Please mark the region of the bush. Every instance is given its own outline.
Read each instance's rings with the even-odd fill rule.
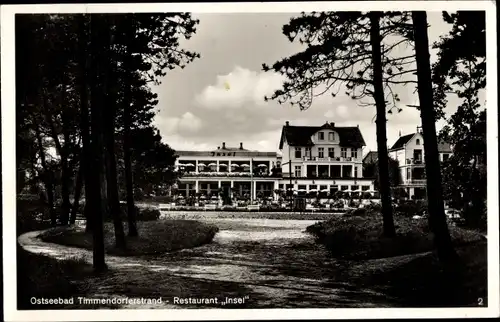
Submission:
[[[333,257],[352,259],[361,259],[382,258],[429,251],[434,249],[433,237],[428,226],[428,220],[414,220],[405,216],[395,216],[395,223],[397,236],[393,238],[387,238],[383,236],[383,224],[381,212],[364,208],[354,210],[343,216],[335,218],[307,227],[306,231],[316,237],[317,242],[324,244]],[[450,227],[450,234],[455,245],[459,245],[482,240],[482,235],[456,227]]]
[[[427,209],[427,203],[424,201],[416,201],[410,200],[412,201],[405,201],[399,204],[395,209],[396,216],[397,215],[407,217],[412,217],[416,215],[418,215],[423,216]]]
[[[146,208],[146,209],[139,210],[137,213],[137,220],[140,221],[154,221],[159,219],[161,214],[159,210],[157,209],[150,208]]]

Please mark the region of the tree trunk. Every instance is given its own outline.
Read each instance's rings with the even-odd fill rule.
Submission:
[[[131,128],[132,124],[131,119],[131,114],[132,98],[130,84],[125,80],[124,89],[124,104],[123,108],[124,136],[123,148],[124,154],[124,168],[125,172],[126,194],[127,209],[128,229],[128,237],[137,237],[138,233],[136,221],[136,216],[134,198],[133,177],[132,170],[131,135]],[[130,30],[134,30],[131,27]]]
[[[126,249],[126,244],[125,237],[121,215],[118,190],[115,151],[115,138],[114,134],[115,128],[115,107],[116,101],[112,102],[116,97],[115,92],[113,89],[115,84],[113,74],[115,72],[112,68],[112,58],[110,55],[111,35],[108,28],[107,32],[103,32],[103,37],[107,39],[107,54],[104,55],[107,61],[107,69],[103,78],[101,86],[106,89],[105,98],[105,104],[106,108],[103,111],[104,126],[103,130],[105,148],[106,170],[107,192],[109,210],[113,221],[115,233],[115,246],[120,249]]]
[[[88,197],[91,196],[92,182],[91,176],[92,174],[91,161],[89,119],[89,101],[88,88],[87,73],[89,69],[88,56],[88,32],[86,20],[87,20],[86,15],[80,15],[80,30],[79,43],[80,51],[79,63],[81,68],[80,97],[80,108],[81,112],[80,119],[80,128],[82,140],[82,154],[83,154],[81,166],[83,170],[83,176],[85,195],[84,215],[86,219],[86,224],[85,231],[90,232],[93,226],[92,222],[93,216],[90,210],[94,207],[91,205],[92,199]]]
[[[92,78],[90,83],[92,87],[90,108],[91,112],[91,146],[90,150],[91,162],[91,170],[89,176],[90,181],[89,183],[91,195],[86,197],[91,201],[91,210],[93,217],[93,264],[94,270],[98,272],[106,270],[104,246],[103,215],[104,208],[105,183],[104,185],[105,176],[103,170],[104,164],[102,156],[104,151],[103,147],[102,126],[102,111],[105,102],[104,97],[104,90],[101,85],[101,75],[105,71],[106,67],[101,57],[102,51],[107,49],[103,44],[103,40],[101,34],[105,29],[109,27],[105,22],[102,15],[91,16],[91,45],[92,65],[89,71],[92,73]]]
[[[430,63],[429,44],[427,30],[428,29],[426,11],[414,11],[412,13],[417,67],[418,85],[418,93],[420,104],[421,117],[424,143],[425,168],[427,181],[427,191],[429,218],[429,225],[434,235],[434,240],[437,250],[439,258],[444,262],[457,257],[451,241],[444,209],[441,175],[435,121],[435,113],[433,103],[433,98]]]
[[[49,214],[52,226],[56,226],[57,222],[57,217],[54,206],[53,176],[51,172],[47,166],[45,152],[39,127],[38,123],[35,127],[35,130],[37,138],[37,142],[39,147],[40,158],[43,170],[43,181],[46,188],[47,195],[47,199],[49,210]]]
[[[373,74],[374,97],[376,105],[376,128],[378,157],[379,181],[381,198],[384,236],[393,238],[396,234],[393,218],[390,184],[389,173],[389,161],[387,145],[386,122],[386,108],[382,74],[383,72],[381,58],[381,41],[379,20],[382,12],[370,12],[370,20],[371,24],[370,33],[370,40],[372,48]]]
[[[69,221],[70,225],[74,225],[76,221],[77,212],[79,208],[79,202],[83,185],[83,156],[81,162],[82,163],[80,163],[75,186],[73,209],[72,209]]]
[[[63,153],[65,154],[61,154],[62,171],[61,176],[61,193],[62,201],[60,219],[62,225],[68,225],[71,208],[70,197],[70,187],[71,172],[68,167],[67,156],[66,152]],[[63,148],[66,149],[66,147]]]

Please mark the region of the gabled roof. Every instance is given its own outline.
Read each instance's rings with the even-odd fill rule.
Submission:
[[[398,139],[395,143],[390,149],[391,150],[395,150],[403,148],[405,144],[409,142],[413,137],[416,133],[412,133],[412,134],[405,135],[398,138]]]
[[[282,149],[285,139],[290,146],[312,146],[314,145],[311,138],[316,132],[322,129],[331,129],[338,133],[340,141],[339,144],[340,146],[361,148],[366,145],[363,137],[358,127],[337,127],[331,123],[327,123],[321,126],[283,126],[279,148]]]
[[[363,159],[362,163],[373,163],[377,162],[378,158],[378,153],[375,151],[371,151],[367,153]]]
[[[393,146],[388,150],[397,150],[403,148],[405,144],[409,142],[417,133],[414,133],[399,137],[398,139]],[[438,144],[438,151],[442,153],[452,153],[452,149],[451,144],[443,141],[439,141]]]

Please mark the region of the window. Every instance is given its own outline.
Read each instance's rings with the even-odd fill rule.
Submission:
[[[324,140],[324,132],[319,132],[318,135],[318,140],[322,140],[320,141]]]
[[[296,147],[295,150],[295,158],[300,159],[302,156],[302,149],[300,147]]]
[[[279,189],[283,189],[284,188],[284,184],[279,184],[278,187]]]
[[[309,190],[314,190],[312,189],[317,190],[317,185],[309,185]]]
[[[293,189],[294,187],[294,185],[292,184],[286,184],[286,189],[289,190]]]
[[[362,186],[362,191],[368,191],[370,188],[370,186]]]
[[[353,158],[357,158],[357,149],[352,148],[351,151],[351,157]]]
[[[447,161],[449,158],[449,154],[445,153],[444,155],[443,153],[443,161]]]
[[[416,145],[420,145],[420,139],[416,139]]]
[[[318,157],[320,158],[324,158],[324,148],[318,148]]]
[[[352,191],[357,191],[359,188],[359,186],[357,185],[352,185],[351,188]]]
[[[301,177],[301,166],[295,166],[295,177]]]
[[[346,158],[347,156],[347,148],[341,148],[341,157]]]
[[[405,179],[410,180],[411,178],[411,172],[410,168],[407,168],[407,178]]]
[[[358,176],[358,167],[354,167],[354,177],[357,178]]]
[[[305,156],[309,158],[311,157],[311,147],[306,147],[305,150]]]
[[[306,185],[298,185],[298,190],[306,190]]]
[[[327,190],[328,186],[326,185],[320,185],[320,190]]]
[[[328,148],[328,157],[333,158],[335,157],[334,152],[334,148]]]
[[[342,185],[341,187],[341,191],[343,191],[348,190],[348,186],[346,185]]]
[[[328,133],[329,137],[329,141],[334,141],[335,138],[334,133],[335,132],[330,132]]]

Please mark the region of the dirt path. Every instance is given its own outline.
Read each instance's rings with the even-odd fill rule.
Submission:
[[[206,221],[221,228],[213,242],[201,247],[166,254],[159,256],[127,257],[107,256],[106,261],[110,269],[105,275],[92,277],[80,283],[89,298],[106,298],[117,297],[163,299],[159,304],[135,304],[119,305],[120,308],[277,308],[376,307],[390,307],[397,306],[394,299],[349,282],[349,273],[361,274],[367,271],[366,264],[360,272],[353,263],[340,261],[329,258],[323,248],[315,244],[311,237],[304,233],[305,227],[313,222],[301,220],[231,219],[211,219]],[[62,260],[69,257],[82,257],[91,264],[92,253],[87,250],[42,242],[37,236],[41,232],[30,232],[19,237],[18,242],[25,250],[54,257]],[[180,304],[176,297],[193,300],[210,299],[209,304]],[[231,298],[240,303],[223,305],[225,298]],[[377,270],[377,263],[373,262],[367,269]]]

